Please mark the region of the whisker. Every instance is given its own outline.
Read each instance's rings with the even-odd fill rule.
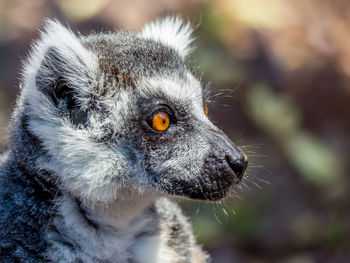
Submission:
[[[239,185],[242,186],[240,189],[242,192],[243,190],[243,186],[245,188],[249,191],[251,191],[251,190],[247,184],[246,182],[247,178],[247,175],[245,181],[244,181]]]
[[[264,158],[268,158],[269,156],[268,155],[258,154],[251,154],[246,151],[245,152],[248,156],[249,157],[253,157]]]
[[[269,181],[262,179],[258,177],[255,178],[263,183],[268,184],[270,185],[271,183]]]
[[[258,184],[252,180],[248,178],[246,178],[246,180],[254,185],[259,189],[262,189],[262,187]]]
[[[221,208],[223,212],[226,216],[230,216],[229,215],[224,207]]]
[[[219,219],[216,212],[216,206],[214,207],[213,205],[214,211],[214,216],[217,221],[222,225],[222,223]]]
[[[255,144],[243,145],[239,145],[240,148],[244,149],[249,148],[253,148],[258,149],[262,147],[263,146],[265,145],[262,143],[257,143]]]

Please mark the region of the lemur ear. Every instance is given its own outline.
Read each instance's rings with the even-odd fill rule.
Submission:
[[[189,22],[184,23],[182,19],[178,17],[167,17],[161,20],[155,21],[145,25],[140,34],[144,39],[150,39],[161,42],[163,44],[173,48],[178,51],[181,57],[185,58],[191,51],[191,44],[193,41],[192,35],[193,30]]]
[[[47,20],[43,31],[41,34],[41,39],[34,44],[29,58],[24,67],[23,78],[24,76],[24,90],[36,89],[42,92],[55,88],[57,81],[63,79],[73,88],[83,91],[87,84],[93,77],[94,72],[97,67],[97,60],[93,54],[83,47],[76,35],[57,21]]]

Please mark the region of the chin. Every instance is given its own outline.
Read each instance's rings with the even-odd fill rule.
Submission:
[[[162,192],[168,195],[186,198],[188,199],[206,201],[215,202],[220,201],[226,198],[232,187],[238,183],[233,180],[228,180],[224,182],[220,181],[212,182],[209,184],[204,181],[200,180],[188,181],[177,180],[171,182],[171,183],[161,187],[162,188]]]

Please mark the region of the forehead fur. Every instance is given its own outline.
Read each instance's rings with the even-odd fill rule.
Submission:
[[[81,38],[82,45],[98,57],[98,63],[99,67],[103,72],[112,74],[116,76],[120,75],[125,76],[131,79],[138,79],[147,76],[153,76],[157,74],[161,74],[167,72],[172,72],[172,74],[183,74],[185,71],[185,65],[182,59],[174,49],[163,44],[150,39],[144,39],[131,32],[122,31],[114,33],[90,35]]]

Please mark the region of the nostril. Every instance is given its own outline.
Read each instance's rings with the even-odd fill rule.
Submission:
[[[233,158],[230,156],[226,156],[227,161],[230,167],[233,171],[239,180],[241,180],[243,177],[245,170],[247,169],[248,163],[247,157],[245,156],[241,159],[237,159]]]

